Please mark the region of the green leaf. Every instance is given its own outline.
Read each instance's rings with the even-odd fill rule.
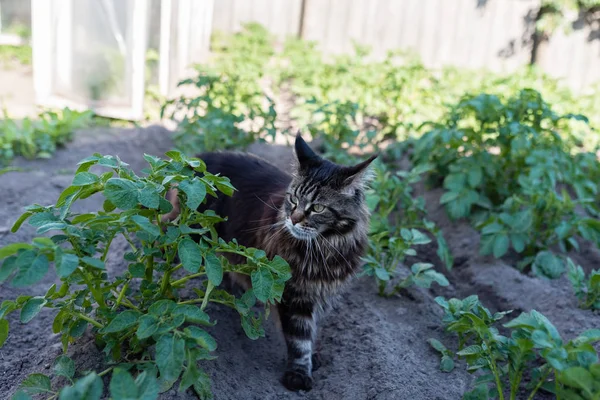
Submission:
[[[103,203],[103,210],[108,213],[109,213],[115,210],[116,208],[116,207],[113,203],[108,200],[105,200]]]
[[[542,251],[537,254],[535,259],[532,265],[532,270],[536,275],[547,278],[552,279],[558,278],[562,275],[565,270],[565,265],[563,261],[558,257],[549,251]]]
[[[232,196],[235,190],[234,186],[230,183],[229,179],[224,177],[219,177],[214,183],[215,185],[219,191],[228,196]]]
[[[60,391],[59,400],[100,400],[103,393],[103,383],[101,378],[97,374],[93,372],[76,381],[74,386],[65,387]]]
[[[145,339],[152,336],[158,329],[158,320],[155,316],[151,315],[142,315],[139,320],[139,325],[136,334],[139,339]]]
[[[47,303],[47,299],[40,297],[35,297],[30,299],[26,302],[21,310],[20,319],[21,323],[27,323],[31,321],[41,310]]]
[[[179,242],[178,247],[178,255],[181,261],[184,268],[188,271],[192,273],[197,273],[199,270],[202,263],[202,257],[201,250],[197,243],[187,237]]]
[[[102,328],[102,333],[113,333],[122,331],[127,329],[137,324],[140,317],[140,313],[136,311],[132,310],[128,310],[122,312],[115,317],[103,330]]]
[[[487,384],[482,384],[477,386],[477,387],[470,391],[465,393],[463,397],[463,400],[486,400],[490,399],[489,390]]]
[[[30,374],[21,384],[20,388],[30,395],[41,393],[52,393],[51,382],[49,377],[43,374],[39,373]]]
[[[247,315],[241,315],[241,321],[242,327],[248,338],[255,340],[260,337],[264,336],[264,329],[262,328],[260,320],[251,316]]]
[[[256,298],[264,303],[268,301],[271,296],[274,280],[270,271],[264,268],[259,268],[261,269],[256,270],[251,273],[251,277],[252,287]]]
[[[440,259],[444,264],[447,270],[451,269],[453,265],[453,258],[448,245],[441,231],[435,235],[436,237],[438,248],[436,253]]]
[[[375,268],[375,274],[377,278],[383,281],[387,281],[391,279],[391,275],[390,274],[385,268],[379,266]]]
[[[209,315],[203,311],[198,307],[194,305],[188,304],[190,305],[178,305],[173,311],[173,315],[178,315],[180,314],[185,316],[186,322],[191,323],[195,323],[204,325],[211,326],[210,319]]]
[[[503,233],[495,235],[493,247],[493,254],[495,258],[499,258],[505,255],[508,250],[509,246],[509,238],[507,234]]]
[[[0,348],[3,346],[6,341],[8,337],[9,331],[9,324],[7,320],[1,319],[0,320]]]
[[[55,222],[60,222],[56,216],[51,212],[40,212],[42,213],[37,213],[32,216],[29,220],[29,223],[31,226],[38,227]]]
[[[79,264],[79,258],[74,254],[68,253],[64,253],[60,247],[57,247],[55,251],[55,266],[57,271],[57,275],[61,278],[65,278],[71,275],[77,268]]]
[[[192,210],[196,210],[200,205],[206,196],[206,188],[205,184],[196,178],[192,180],[186,180],[179,183],[178,188],[186,194],[186,206]]]
[[[14,273],[17,268],[16,262],[17,258],[16,256],[11,256],[5,259],[0,267],[0,283],[5,281],[7,279]]]
[[[576,365],[575,367],[571,367],[562,372],[560,377],[563,382],[569,386],[580,389],[588,393],[593,393],[594,383],[597,379],[589,372],[585,369]]]
[[[184,332],[191,338],[195,340],[198,344],[200,346],[211,352],[216,350],[217,346],[217,342],[209,333],[202,329],[194,326],[189,327],[185,328]]]
[[[169,314],[175,309],[177,304],[173,300],[164,299],[156,302],[149,307],[148,312],[150,314],[159,317]]]
[[[197,366],[196,359],[194,355],[194,351],[188,350],[187,363],[187,367],[183,375],[182,374],[179,390],[180,393],[184,392],[196,382],[200,375],[200,372]]]
[[[161,233],[160,228],[156,225],[152,223],[149,219],[141,215],[133,215],[131,218],[132,221],[144,231],[151,235],[152,238],[155,239],[159,237]]]
[[[104,192],[105,197],[113,204],[117,207],[123,210],[128,210],[136,207],[138,203],[138,189],[134,182],[125,179],[117,178],[111,178],[106,182]]]
[[[105,264],[102,260],[95,258],[86,256],[81,258],[81,261],[90,266],[94,268],[104,270],[105,268]]]
[[[154,374],[151,374],[148,370],[143,372],[136,378],[135,383],[138,389],[138,400],[157,400],[159,393],[159,385],[157,380]]]
[[[429,237],[418,230],[415,229],[411,229],[412,239],[412,243],[415,245],[420,245],[427,244],[431,242],[431,240]]]
[[[0,259],[2,259],[17,253],[18,251],[23,249],[24,250],[32,249],[33,247],[32,245],[25,243],[13,243],[0,248]]]
[[[473,188],[475,188],[481,183],[483,175],[482,169],[475,166],[468,170],[468,179],[469,185]]]
[[[283,258],[277,255],[270,261],[269,266],[272,271],[282,279],[286,281],[290,279],[292,275],[291,276],[291,271],[289,265]]]
[[[16,233],[25,221],[26,220],[32,215],[33,215],[33,212],[25,212],[17,219],[11,228],[11,233]],[[0,259],[5,257],[6,256],[2,256],[2,249],[0,249]]]
[[[12,281],[12,285],[15,287],[23,287],[35,284],[43,279],[47,272],[49,267],[49,263],[47,257],[43,254],[39,254],[32,250],[27,250],[20,254],[16,261],[19,271]]]
[[[519,233],[515,234],[511,234],[510,237],[514,249],[517,253],[521,253],[525,248],[526,247],[527,235],[523,234],[517,234]]]
[[[503,231],[504,227],[500,224],[496,222],[494,222],[490,224],[483,227],[481,231],[482,235],[489,235],[498,233]]]
[[[109,387],[111,395],[116,400],[129,400],[138,399],[138,389],[132,376],[127,371],[120,368],[116,368],[113,372]]]
[[[200,375],[196,382],[193,384],[194,390],[201,400],[212,400],[213,398],[210,379],[206,373],[200,371]]]
[[[440,364],[440,370],[443,372],[451,372],[454,368],[455,366],[454,361],[451,357],[447,355],[443,355]]]
[[[59,376],[63,376],[70,379],[74,377],[75,371],[75,365],[72,359],[65,355],[60,355],[62,356],[57,357],[53,365],[53,369],[55,374]]]
[[[158,209],[160,202],[161,196],[153,186],[147,185],[139,192],[139,202],[145,207],[152,209]]]
[[[87,172],[80,172],[75,175],[75,176],[72,182],[72,186],[85,186],[97,183],[99,180],[98,176],[94,174]]]
[[[443,353],[447,351],[447,348],[438,340],[433,338],[429,338],[427,341],[434,349],[441,353]]]
[[[474,355],[481,354],[483,350],[482,350],[481,346],[477,345],[471,345],[457,352],[456,354],[460,356]]]
[[[448,191],[450,192],[446,192],[441,196],[440,200],[440,204],[446,204],[456,200],[459,196],[459,194],[458,192]]]
[[[208,279],[215,287],[221,284],[223,277],[223,268],[219,259],[213,252],[209,252],[205,257],[206,272]]]
[[[64,230],[67,226],[67,224],[63,222],[53,222],[42,225],[38,228],[36,232],[37,234],[41,234],[54,230]]]
[[[146,266],[142,263],[135,263],[128,266],[128,269],[132,276],[132,277],[137,278],[144,278],[145,276],[145,270]]]
[[[33,398],[22,390],[18,390],[11,398],[11,400],[33,400]]]
[[[162,379],[169,381],[175,381],[181,374],[185,357],[185,341],[171,334],[165,334],[159,338],[156,347],[156,363],[159,369]]]

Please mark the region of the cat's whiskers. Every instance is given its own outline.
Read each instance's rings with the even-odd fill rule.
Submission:
[[[330,247],[331,248],[337,252],[348,265],[349,266],[351,267],[352,265],[333,244],[328,241],[321,233],[318,233],[319,237],[323,239],[325,243],[329,245]]]
[[[315,240],[315,244],[316,243],[322,259],[323,259],[323,266],[327,269],[329,269],[329,267],[326,260],[326,257],[323,250],[320,245],[318,240]]]
[[[263,200],[256,194],[254,194],[256,198],[260,201],[265,205],[273,210],[278,212],[279,210],[274,204],[272,205],[269,204]]]

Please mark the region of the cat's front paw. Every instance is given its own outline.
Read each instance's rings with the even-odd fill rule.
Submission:
[[[288,389],[293,391],[297,391],[302,390],[309,391],[312,389],[313,381],[312,377],[306,374],[296,370],[287,370],[284,374],[282,381],[283,385]]]

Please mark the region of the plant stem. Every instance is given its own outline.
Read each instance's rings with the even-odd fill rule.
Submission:
[[[78,312],[74,312],[73,315],[88,322],[97,327],[101,329],[104,328],[104,325],[97,321],[83,314]]]
[[[147,257],[147,264],[145,274],[145,279],[149,284],[152,283],[153,279],[154,263],[154,257],[155,256],[151,255]]]
[[[518,389],[522,378],[522,371],[519,371],[516,376],[515,379],[512,380],[511,387],[510,400],[515,400]]]
[[[82,270],[82,275],[83,279],[90,290],[91,293],[95,300],[101,308],[105,308],[107,307],[103,297],[102,293],[97,291],[96,287],[93,285],[92,280],[87,272],[88,271]]]
[[[108,368],[103,371],[99,373],[98,374],[99,377],[101,377],[107,374],[113,370],[114,368],[115,367],[110,367]]]
[[[112,308],[114,310],[116,310],[123,300],[125,293],[128,288],[130,282],[128,280],[123,286],[116,301],[116,302]]]
[[[200,308],[203,310],[205,309],[208,303],[209,297],[214,287],[214,285],[209,281],[208,280],[207,289]]]
[[[105,247],[104,251],[101,257],[101,260],[104,262],[106,260],[108,253],[109,250],[113,240],[116,235],[116,233],[114,233],[110,238],[106,244]]]
[[[194,274],[188,275],[178,280],[171,282],[171,286],[177,286],[182,284],[186,282],[191,279],[202,276],[206,274],[205,272],[199,272]]]
[[[132,241],[127,234],[123,234],[127,242],[128,242],[134,253],[137,253],[138,250],[137,249]]]
[[[541,387],[545,381],[551,370],[552,369],[548,369],[545,373],[541,378],[537,385],[534,388],[527,400],[533,400],[535,395],[537,392]]]
[[[491,361],[490,363],[490,367],[494,376],[497,389],[499,397],[499,400],[504,400],[504,397],[502,385],[501,385],[499,373],[497,368],[496,361],[491,350],[491,348],[489,344],[485,339],[484,342],[486,345],[488,356],[489,356]]]

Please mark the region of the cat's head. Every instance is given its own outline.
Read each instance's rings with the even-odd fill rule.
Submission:
[[[365,232],[368,221],[368,214],[365,203],[364,189],[370,177],[368,165],[378,156],[374,155],[360,163],[353,166],[344,166],[333,163],[317,155],[298,133],[295,143],[295,150],[297,161],[294,167],[294,177],[287,191],[283,208],[286,228],[296,239],[310,240],[322,235],[326,237],[332,235],[347,235],[358,229]]]

